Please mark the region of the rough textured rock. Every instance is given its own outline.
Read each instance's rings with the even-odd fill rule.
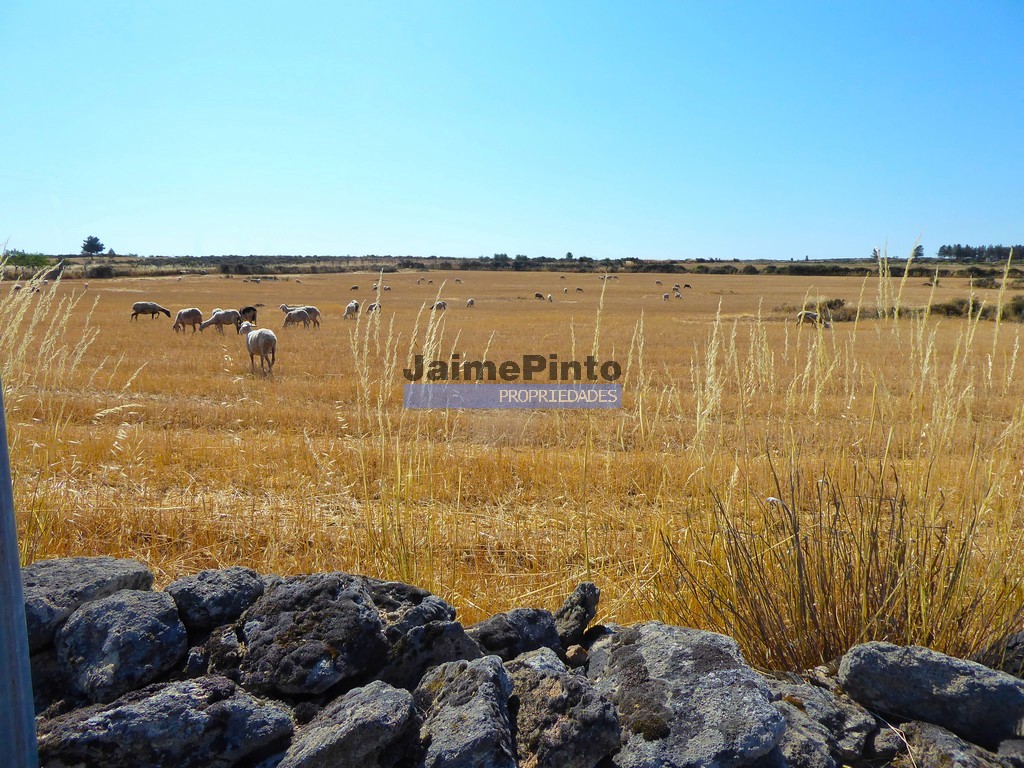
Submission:
[[[968,743],[949,731],[933,724],[921,722],[911,722],[904,725],[902,730],[910,748],[909,753],[897,761],[894,765],[905,768],[926,766],[930,768],[1006,768],[1006,764],[993,754],[973,744]]]
[[[30,667],[35,713],[38,715],[63,697],[66,693],[66,684],[58,662],[56,650],[51,647],[30,656]]]
[[[316,695],[375,673],[386,660],[387,645],[378,611],[362,579],[341,573],[330,573],[289,578],[262,597],[241,616],[238,622],[245,648],[240,667],[242,686],[261,694]]]
[[[461,624],[449,621],[436,621],[413,627],[399,638],[389,649],[388,660],[376,677],[396,687],[412,690],[418,685],[424,674],[431,668],[450,661],[478,659],[484,656],[476,642],[469,638]]]
[[[189,631],[209,630],[234,621],[264,593],[264,582],[258,573],[248,568],[237,566],[220,569],[206,570],[180,579],[167,586],[165,590],[174,600],[183,623]]]
[[[497,614],[467,628],[467,634],[476,641],[485,653],[497,655],[504,661],[508,661],[523,653],[545,647],[561,652],[561,644],[553,616],[549,611],[538,609],[515,609],[506,613]]]
[[[1005,765],[1011,768],[1024,768],[1024,740],[1018,739],[1012,739],[1004,741],[1000,744],[997,752],[998,757],[1002,760]]]
[[[513,688],[512,683],[499,658],[493,655],[472,661],[458,661],[440,665],[426,674],[413,695],[416,708],[425,713],[419,737],[426,750],[420,765],[426,768],[517,768],[510,716],[507,704]]]
[[[620,734],[618,718],[613,705],[598,693],[586,676],[571,672],[552,650],[543,648],[523,655],[505,664],[513,683],[518,754],[521,768],[593,768],[598,762],[618,749]]]
[[[601,590],[592,582],[584,582],[577,587],[554,615],[555,624],[563,648],[567,649],[571,646],[581,644],[585,633],[591,621],[595,618]]]
[[[380,615],[386,638],[393,644],[413,628],[437,621],[454,622],[456,614],[455,609],[440,598],[425,590],[399,582],[386,582],[369,578],[364,578],[367,589]]]
[[[787,727],[779,746],[783,755],[792,766],[834,766],[860,760],[864,755],[868,738],[876,729],[876,720],[852,701],[813,685],[786,683],[768,680],[768,684],[777,699],[774,704],[786,720]]]
[[[703,766],[726,768],[746,765],[770,753],[780,741],[785,727],[784,718],[771,703],[771,692],[763,679],[746,665],[734,640],[722,635],[652,622],[635,626],[601,638],[592,647],[588,674],[598,690],[616,705],[625,743],[612,762],[621,768]]]
[[[229,768],[244,758],[257,759],[265,751],[278,751],[291,734],[293,726],[286,710],[257,700],[223,677],[208,677],[169,684],[158,684],[129,694],[110,704],[90,706],[42,724],[39,733],[40,765],[45,766],[94,766],[98,768],[139,768],[143,766],[174,766],[178,768]]]
[[[412,694],[378,681],[348,692],[334,701],[297,735],[278,768],[391,768],[407,760],[418,745],[417,735],[419,722],[412,705]]]
[[[862,705],[901,719],[925,721],[946,728],[966,740],[994,750],[1002,740],[1015,737],[1018,723],[1024,721],[1024,681],[973,662],[957,659],[923,647],[901,647],[887,643],[873,642],[854,647],[843,657],[839,672],[840,683],[848,694]]]
[[[57,633],[56,644],[59,665],[63,674],[77,692],[95,702],[109,702],[126,692],[152,682],[173,668],[187,651],[187,635],[172,598],[166,593],[123,590],[105,598],[85,604],[74,613]]]
[[[123,589],[148,590],[153,582],[153,575],[143,564],[133,560],[104,557],[75,557],[40,561],[21,569],[30,649],[34,653],[53,643],[55,633],[68,617],[83,604],[105,597]]]

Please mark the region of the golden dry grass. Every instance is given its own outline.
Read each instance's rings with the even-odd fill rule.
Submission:
[[[624,622],[657,618],[731,632],[760,665],[791,666],[827,658],[849,643],[873,637],[922,642],[961,654],[986,642],[1016,617],[1021,601],[1020,523],[1024,460],[1017,324],[922,316],[877,317],[878,304],[917,307],[970,294],[967,280],[946,279],[934,290],[920,280],[630,274],[604,283],[595,275],[465,272],[385,275],[380,318],[341,321],[348,300],[370,301],[375,274],[313,276],[255,284],[214,276],[93,281],[64,325],[25,331],[34,303],[55,304],[83,290],[72,281],[33,295],[4,293],[0,344],[23,560],[100,553],[139,558],[157,573],[160,584],[203,568],[237,564],[283,574],[337,569],[414,582],[452,601],[465,623],[521,604],[555,608],[577,582],[590,578],[603,589],[600,619]],[[625,407],[615,411],[405,411],[401,405],[401,369],[423,352],[503,361],[531,353],[619,360],[624,370]],[[274,378],[252,376],[240,336],[172,332],[169,318],[128,320],[137,300],[204,309],[262,303],[259,321],[280,338]],[[860,320],[823,329],[796,325],[775,308],[819,299],[839,297],[862,309]],[[280,329],[280,303],[317,305],[325,315],[321,330]],[[680,300],[661,300],[674,282],[692,284]],[[422,308],[441,295],[449,311],[433,315]],[[973,293],[991,304],[996,290]]]

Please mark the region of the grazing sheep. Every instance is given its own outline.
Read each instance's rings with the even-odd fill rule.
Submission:
[[[678,292],[675,292],[673,296],[677,299],[682,299],[682,294]]]
[[[353,285],[352,287],[351,285],[350,291],[357,291],[359,287],[357,286],[359,285]]]
[[[660,280],[656,280],[656,285],[660,286],[661,284],[662,286],[662,281]]]
[[[432,285],[433,284],[433,280],[428,280],[427,283],[428,285]]]
[[[469,298],[466,303],[467,308],[471,308],[475,306],[475,302],[473,298]]]
[[[366,308],[366,312],[369,313],[379,312],[381,308],[381,304],[378,302],[374,302],[369,304],[368,304]]]
[[[567,288],[563,288],[563,294],[568,294],[568,288],[566,287]]]
[[[680,284],[676,283],[672,285],[673,289],[673,290],[677,291],[681,288]]]
[[[267,374],[272,376],[272,369],[276,359],[277,337],[270,329],[255,329],[251,323],[247,321],[241,324],[239,330],[245,337],[247,349],[250,355],[251,372],[255,374],[254,363],[254,356],[259,353],[261,360],[261,371],[265,370],[263,364],[267,363]]]
[[[818,313],[813,311],[804,310],[797,313],[796,322],[799,324],[807,323],[805,324],[820,325],[826,328],[830,328],[830,323],[826,320]]]
[[[447,310],[447,302],[442,300],[443,301],[439,301],[432,305],[432,310]]]
[[[668,293],[664,293],[662,296],[663,301],[668,301],[670,300],[670,296]]]
[[[89,285],[87,282],[83,284],[83,289],[85,289],[87,290],[89,286]]]
[[[360,306],[358,301],[352,300],[354,301],[349,302],[347,306],[343,315],[343,319],[347,319],[350,317],[354,317],[359,313]]]
[[[391,287],[387,285],[386,284],[383,288],[383,291],[387,292],[391,291]]]
[[[688,283],[683,286],[686,289],[690,289],[693,287]]]
[[[155,319],[158,315],[162,313],[169,317],[171,316],[170,311],[158,304],[151,302],[142,301],[133,304],[131,320],[137,320],[137,316],[141,314],[151,314],[151,319]]]
[[[244,321],[248,321],[255,326],[257,321],[257,310],[256,306],[249,305],[239,309],[240,318]]]
[[[423,279],[424,278],[418,278],[416,281],[416,285],[420,285],[422,283]]]
[[[178,310],[175,321],[172,327],[175,332],[181,331],[183,333],[186,325],[191,325],[195,334],[197,328],[203,321],[203,316],[201,310],[195,307]]]
[[[371,291],[375,292],[378,290],[378,286],[377,284],[373,284],[371,290]]]
[[[216,308],[210,318],[204,322],[200,323],[199,330],[202,331],[206,328],[212,325],[216,325],[218,332],[223,333],[223,325],[232,325],[236,327],[236,333],[242,321],[240,312],[234,309],[224,310]]]
[[[458,278],[456,278],[455,281],[456,284],[462,284],[462,280]]]
[[[543,300],[544,299],[544,295],[543,294],[539,292],[535,292],[534,297],[539,300]]]
[[[578,293],[584,293],[584,289],[580,288],[582,287],[578,287],[574,290]]]
[[[549,293],[546,298],[548,302],[553,302],[553,298],[551,294]]]
[[[282,327],[287,327],[291,325],[296,325],[301,322],[307,330],[310,326],[310,318],[308,313],[303,309],[294,309],[286,313],[283,325]]]
[[[304,310],[307,314],[314,327],[319,327],[321,314],[317,307],[310,305],[291,305],[283,304],[279,307],[286,315],[289,311],[300,309]]]
[[[567,278],[563,275],[560,275],[559,279],[561,280],[565,280]]]
[[[295,283],[298,284],[302,284],[302,283],[301,279],[296,278]]]

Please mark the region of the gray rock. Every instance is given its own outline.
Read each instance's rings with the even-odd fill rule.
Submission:
[[[440,598],[425,590],[399,582],[387,582],[363,577],[367,589],[380,614],[385,634],[390,643],[394,643],[415,627],[438,621],[453,622],[456,616],[455,609]]]
[[[153,584],[153,574],[139,561],[106,557],[74,557],[36,562],[22,569],[22,579],[30,649],[33,653],[52,644],[57,630],[75,610],[85,603],[105,597],[123,589],[148,590]]]
[[[617,709],[625,743],[611,761],[620,768],[672,768],[696,766],[727,768],[747,765],[771,753],[781,739],[786,722],[771,702],[771,693],[763,678],[747,666],[734,639],[716,634],[649,621],[601,638],[592,646],[588,675],[600,692],[612,701]]]
[[[127,692],[154,681],[174,667],[187,651],[187,635],[172,598],[166,593],[123,590],[107,597],[85,604],[74,613],[57,633],[56,646],[61,671],[74,690],[94,702],[108,702]]]
[[[63,698],[67,693],[67,684],[61,671],[55,649],[51,647],[30,656],[30,666],[35,712],[38,715]]]
[[[416,707],[425,714],[419,737],[426,748],[421,764],[422,768],[517,768],[508,700],[512,692],[512,683],[499,658],[492,655],[477,660],[451,662],[438,666],[426,674],[413,695]]]
[[[883,725],[870,735],[866,744],[865,755],[873,764],[886,765],[900,755],[907,752],[907,744],[901,733],[893,727],[887,725]]]
[[[1000,743],[996,754],[1008,768],[1024,768],[1024,740],[1020,739],[1010,739]]]
[[[577,586],[573,592],[554,615],[555,624],[563,648],[567,649],[571,646],[581,644],[587,628],[596,615],[600,594],[599,588],[591,582],[584,582]]]
[[[895,765],[907,768],[920,766],[950,768],[1006,768],[1006,764],[993,754],[973,744],[966,742],[947,730],[933,724],[921,722],[911,722],[903,725],[902,730],[910,748],[907,756],[899,760]]]
[[[768,680],[768,684],[777,699],[774,703],[786,720],[787,728],[780,745],[782,752],[792,766],[828,766],[858,761],[863,758],[869,736],[876,730],[877,724],[874,718],[849,699],[812,685],[788,683]],[[811,759],[810,756],[819,754],[824,757]],[[797,755],[806,755],[798,760]]]
[[[618,717],[612,704],[598,693],[585,676],[571,672],[552,650],[543,648],[522,655],[505,664],[513,683],[516,715],[516,737],[520,763],[535,768],[592,768],[601,760],[618,749],[620,737]]]
[[[386,660],[387,645],[378,611],[362,579],[341,573],[328,573],[289,578],[259,599],[238,620],[245,651],[240,664],[241,684],[248,689],[263,694],[307,695],[319,694],[346,684],[376,673]]]
[[[172,596],[187,630],[196,631],[208,630],[234,621],[264,593],[264,583],[260,575],[254,570],[239,566],[220,569],[206,570],[177,580],[166,587],[165,591]]]
[[[387,663],[375,677],[396,687],[412,690],[418,685],[425,672],[431,668],[450,661],[479,659],[483,656],[480,648],[466,633],[461,624],[449,621],[436,621],[420,626],[415,626],[408,631],[389,648]]]
[[[886,643],[872,642],[854,647],[843,657],[839,672],[839,683],[851,697],[864,706],[900,719],[925,721],[946,728],[966,740],[994,750],[1001,741],[1014,737],[1018,723],[1024,721],[1024,681],[973,662],[954,658],[923,647],[902,647]]]
[[[207,674],[219,674],[227,677],[237,683],[242,678],[239,669],[244,655],[244,651],[239,636],[239,630],[235,624],[213,630],[210,636],[204,644],[194,649],[195,655],[190,650],[189,665],[206,663]]]
[[[228,768],[247,758],[257,761],[264,751],[281,751],[294,727],[285,709],[258,701],[223,677],[207,677],[168,684],[158,684],[126,695],[113,703],[87,707],[39,725],[39,752],[41,766],[85,766],[99,768],[138,768],[142,766],[173,766],[177,768]]]
[[[504,661],[508,661],[523,653],[545,647],[560,652],[562,647],[553,616],[549,611],[538,609],[515,609],[506,613],[497,614],[467,628],[467,633],[481,648],[485,653],[497,655]]]
[[[334,701],[297,735],[278,768],[392,768],[410,757],[417,744],[418,719],[412,705],[412,695],[407,691],[396,689],[380,681],[350,691]]]

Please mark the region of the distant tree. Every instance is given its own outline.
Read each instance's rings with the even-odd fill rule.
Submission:
[[[574,259],[572,252],[567,252],[564,258],[567,260],[571,260],[570,261]]]
[[[82,253],[94,257],[99,254],[102,253],[105,247],[98,237],[90,235],[83,241],[82,248]]]
[[[913,252],[913,259],[920,259],[924,258],[925,253],[924,252],[924,246],[919,244],[915,248]]]

